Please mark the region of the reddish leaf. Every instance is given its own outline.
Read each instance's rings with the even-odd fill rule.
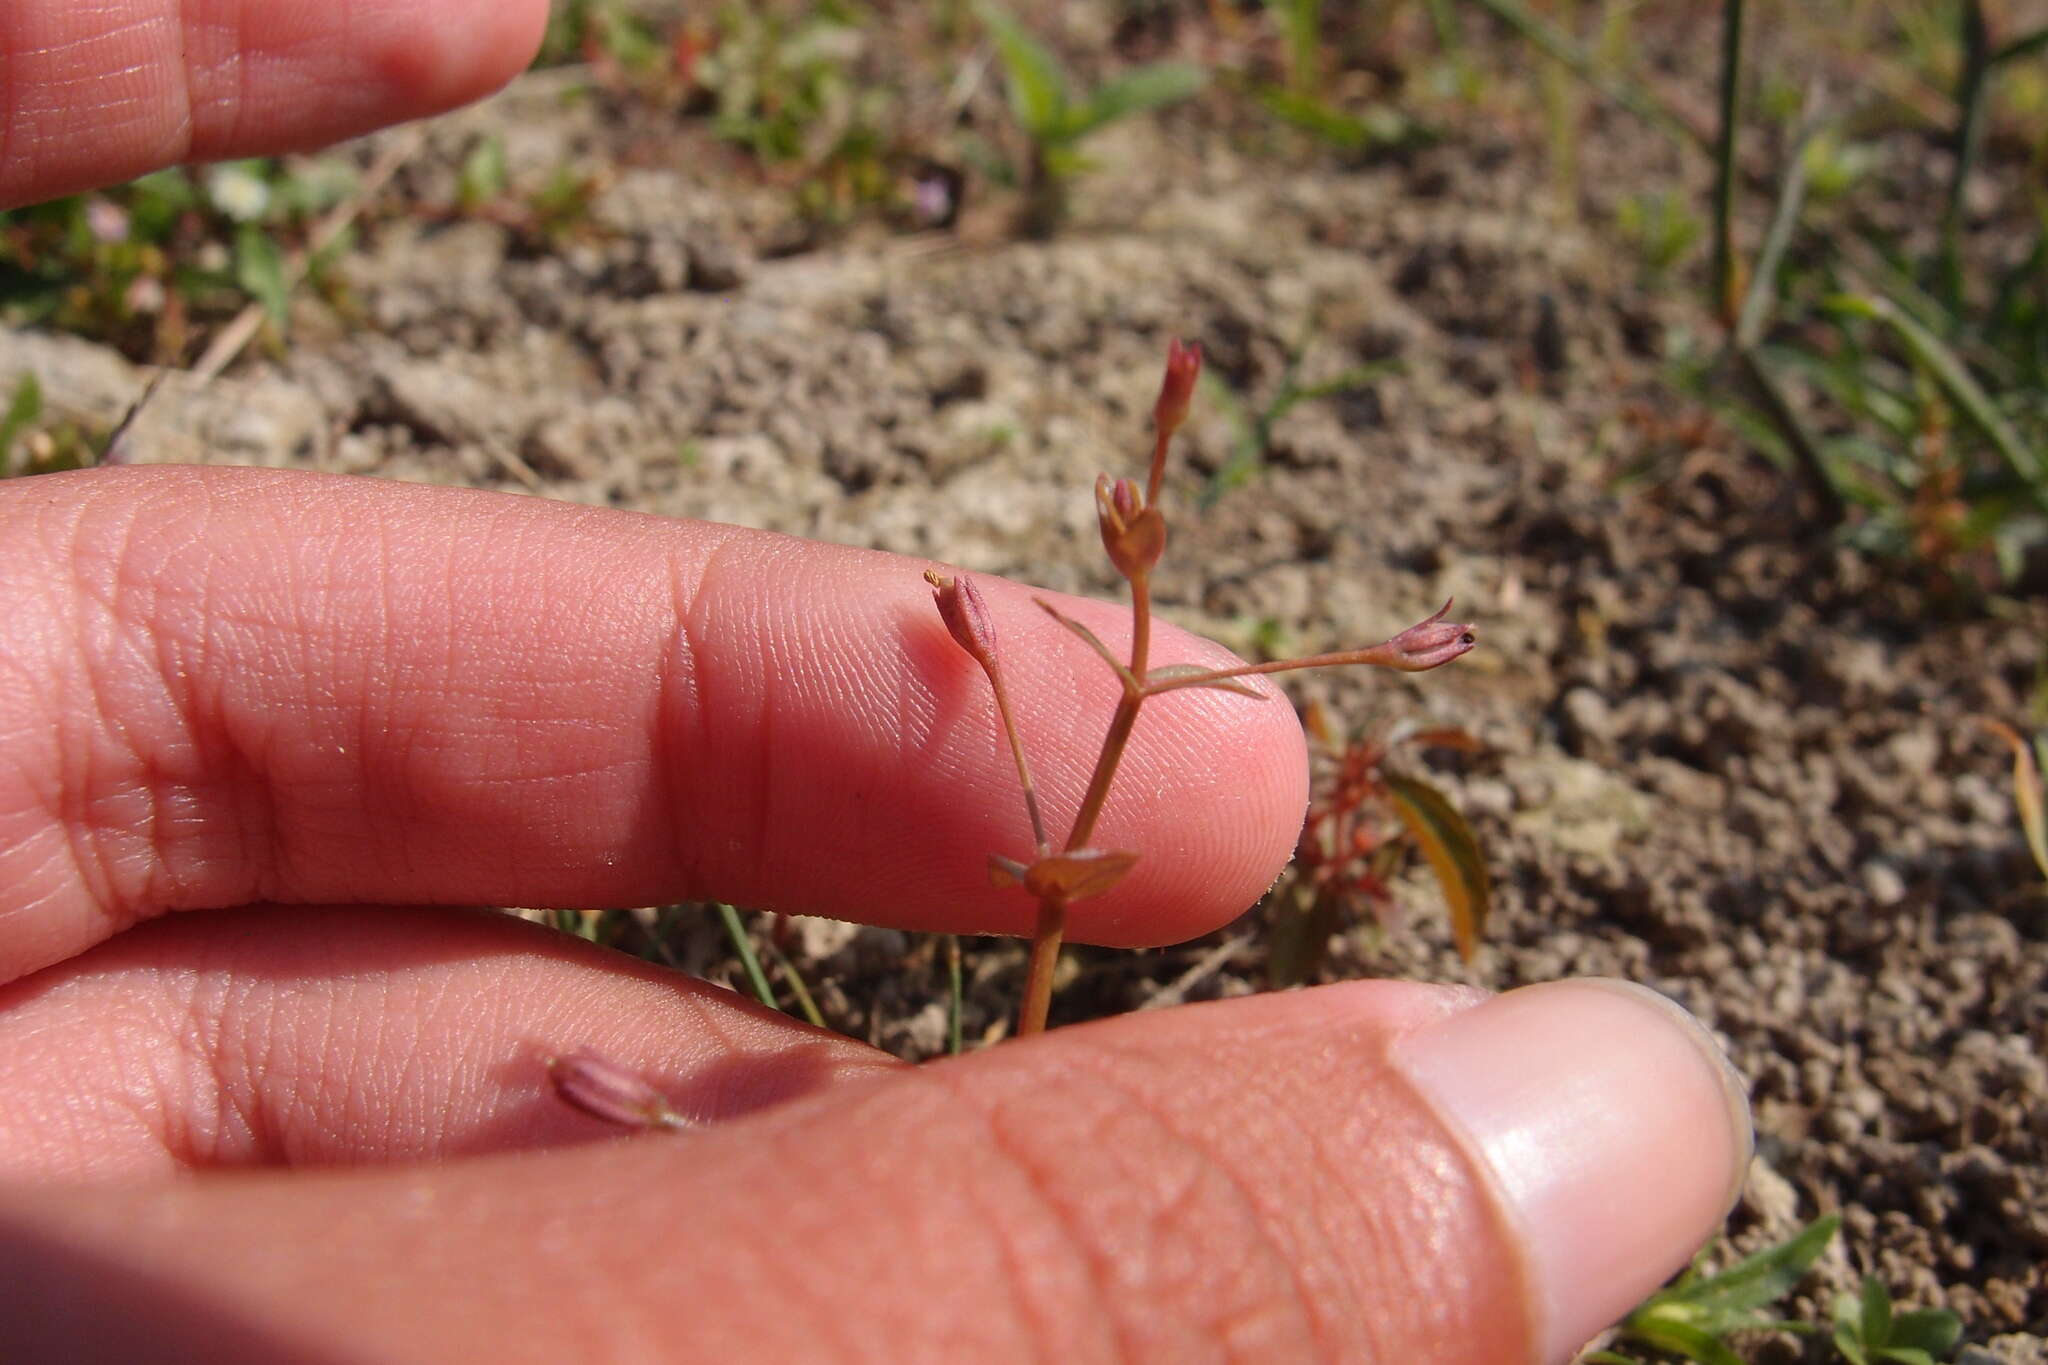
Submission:
[[[1033,863],[1023,874],[1022,881],[1026,888],[1041,899],[1055,899],[1068,903],[1107,892],[1123,879],[1139,858],[1135,853],[1086,848],[1051,854]]]
[[[1454,937],[1460,956],[1471,961],[1484,929],[1490,901],[1490,877],[1475,835],[1460,813],[1440,791],[1425,782],[1392,774],[1382,776],[1396,813],[1429,862],[1441,886],[1448,908]]]

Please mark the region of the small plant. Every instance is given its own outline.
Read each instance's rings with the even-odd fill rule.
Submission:
[[[0,479],[16,475],[42,474],[89,467],[100,461],[101,443],[92,433],[69,421],[46,422],[41,384],[33,372],[22,375],[0,417]]]
[[[1651,282],[1659,281],[1688,257],[1702,236],[1703,225],[1688,207],[1682,194],[1672,190],[1633,193],[1617,206],[1615,229],[1635,247]]]
[[[872,16],[856,4],[823,4],[797,22],[759,5],[727,5],[719,10],[718,25],[693,63],[695,83],[712,98],[712,129],[722,139],[745,149],[765,167],[795,167],[797,208],[808,220],[841,223],[863,209],[889,205],[898,195],[891,127],[896,97],[881,85],[858,81],[855,69],[869,46]]]
[[[1866,1276],[1859,1295],[1841,1295],[1835,1304],[1833,1340],[1837,1353],[1851,1365],[1932,1365],[1947,1358],[1961,1336],[1961,1322],[1955,1313],[1944,1309],[1923,1309],[1895,1313],[1889,1293],[1876,1276]]]
[[[991,685],[1004,734],[1016,767],[1034,845],[1027,860],[991,854],[990,877],[997,885],[1020,885],[1037,900],[1038,911],[1017,1033],[1024,1035],[1044,1030],[1069,905],[1112,889],[1138,861],[1138,853],[1095,847],[1091,841],[1124,752],[1145,701],[1181,688],[1211,688],[1261,700],[1244,678],[1311,667],[1360,664],[1416,672],[1440,667],[1469,651],[1476,643],[1472,627],[1446,620],[1449,606],[1384,642],[1365,649],[1221,669],[1182,664],[1154,666],[1151,659],[1151,576],[1166,546],[1167,525],[1158,505],[1170,440],[1185,419],[1201,368],[1201,350],[1172,343],[1154,411],[1154,442],[1146,485],[1101,474],[1095,488],[1099,529],[1109,560],[1131,589],[1132,628],[1129,658],[1122,661],[1088,628],[1041,599],[1039,606],[1073,633],[1111,669],[1123,686],[1073,823],[1064,838],[1055,843],[1046,825],[1009,702],[992,619],[972,579],[928,571],[939,613],[954,641],[982,668]]]
[[[1214,374],[1203,375],[1202,388],[1212,404],[1222,409],[1233,430],[1230,453],[1205,486],[1199,498],[1199,506],[1206,510],[1228,493],[1252,481],[1267,462],[1276,425],[1299,405],[1361,392],[1379,380],[1402,369],[1397,358],[1350,367],[1327,379],[1305,384],[1298,377],[1311,340],[1307,337],[1289,353],[1274,393],[1258,408]]]
[[[1463,730],[1399,726],[1383,736],[1346,740],[1319,703],[1310,705],[1304,718],[1322,771],[1287,881],[1269,897],[1273,922],[1268,971],[1275,986],[1292,986],[1314,978],[1331,936],[1363,904],[1383,926],[1397,925],[1402,911],[1391,884],[1400,867],[1418,850],[1427,860],[1442,890],[1458,952],[1469,962],[1482,935],[1490,903],[1490,878],[1475,834],[1446,795],[1425,780],[1385,769],[1386,758],[1403,746],[1477,750],[1480,742]]]
[[[1741,1334],[1783,1332],[1810,1337],[1827,1329],[1815,1323],[1777,1317],[1765,1311],[1792,1291],[1816,1263],[1838,1231],[1840,1216],[1831,1214],[1818,1219],[1781,1244],[1766,1249],[1711,1277],[1691,1270],[1639,1306],[1617,1329],[1618,1339],[1705,1365],[1744,1365],[1728,1339]],[[1949,1358],[1961,1335],[1961,1319],[1946,1309],[1895,1312],[1888,1291],[1875,1276],[1866,1276],[1860,1294],[1839,1296],[1832,1312],[1832,1341],[1837,1357],[1851,1365],[1934,1365]],[[1581,1356],[1582,1365],[1641,1365],[1637,1360],[1609,1349]]]
[[[204,326],[225,320],[254,300],[275,326],[283,326],[295,273],[288,256],[311,245],[317,216],[343,199],[353,187],[354,173],[338,161],[261,160],[218,164],[201,171],[178,169],[159,172],[106,191],[0,212],[0,324],[49,328],[112,343],[136,360],[177,362]],[[312,251],[305,265],[316,285],[327,287],[326,252]]]
[[[1199,92],[1207,82],[1207,72],[1199,66],[1173,62],[1154,63],[1127,71],[1088,91],[1079,91],[1053,53],[992,0],[984,0],[977,10],[990,35],[1005,76],[1009,102],[1020,130],[1029,142],[1028,162],[1019,180],[1027,200],[1022,226],[1030,235],[1049,236],[1066,218],[1072,181],[1090,167],[1079,145],[1105,126],[1128,117],[1181,102]]]
[[[1820,1257],[1838,1230],[1840,1215],[1830,1214],[1817,1219],[1785,1242],[1758,1253],[1710,1277],[1689,1269],[1671,1286],[1658,1292],[1631,1313],[1618,1328],[1619,1339],[1707,1365],[1743,1365],[1725,1339],[1736,1333],[1785,1331],[1804,1335],[1816,1330],[1811,1324],[1779,1318],[1764,1311],[1794,1289]],[[1582,1356],[1583,1365],[1640,1365],[1634,1359],[1605,1349]]]

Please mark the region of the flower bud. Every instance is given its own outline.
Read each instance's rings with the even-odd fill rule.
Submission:
[[[1116,568],[1126,579],[1135,580],[1149,573],[1162,556],[1166,541],[1166,524],[1157,509],[1145,506],[1143,496],[1135,483],[1128,479],[1112,480],[1105,474],[1097,476],[1096,491],[1099,524],[1105,549]]]
[[[1450,662],[1466,653],[1476,645],[1476,635],[1471,625],[1444,621],[1452,604],[1448,599],[1443,608],[1431,617],[1410,627],[1388,641],[1382,648],[1387,651],[1386,665],[1405,671],[1426,671]]]
[[[1188,412],[1194,388],[1202,367],[1202,353],[1199,343],[1183,345],[1177,337],[1170,341],[1167,361],[1161,390],[1155,405],[1155,427],[1162,436],[1170,436],[1183,422]]]
[[[559,1099],[596,1118],[628,1128],[684,1128],[689,1122],[671,1108],[666,1099],[642,1076],[586,1048],[563,1055],[548,1057],[546,1063],[550,1080]]]
[[[968,577],[955,578],[941,574],[935,570],[927,570],[923,576],[934,588],[934,598],[941,617],[949,632],[962,649],[986,668],[993,665],[996,639],[993,621],[985,602]]]

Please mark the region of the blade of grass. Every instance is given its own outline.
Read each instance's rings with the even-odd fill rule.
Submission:
[[[1755,349],[1737,351],[1736,359],[1744,375],[1756,392],[1767,416],[1792,454],[1809,491],[1819,504],[1820,517],[1826,525],[1839,525],[1846,517],[1846,507],[1840,490],[1831,476],[1820,448],[1775,380],[1759,361]]]
[[[1825,128],[1827,121],[1818,115],[1820,95],[1818,84],[1808,88],[1804,113],[1789,152],[1788,161],[1770,221],[1736,321],[1734,345],[1745,350],[1755,345],[1767,328],[1778,297],[1777,278],[1803,209],[1808,172],[1806,151],[1816,136]]]
[[[2048,456],[2027,446],[1999,412],[1996,406],[1971,375],[1966,365],[1946,344],[1884,295],[1838,294],[1825,302],[1831,311],[1878,320],[1890,327],[1918,363],[1925,367],[1949,398],[1992,444],[2015,475],[2028,485],[2041,507],[2048,508]]]
[[[823,1030],[828,1027],[801,973],[791,958],[771,940],[769,946],[777,966],[788,985],[804,1018],[815,1027]]]
[[[780,1009],[769,983],[735,907],[723,902],[717,904],[718,913],[756,997],[769,1008]]]
[[[1718,110],[1719,123],[1714,148],[1716,168],[1713,217],[1712,304],[1726,327],[1734,328],[1738,312],[1736,265],[1733,240],[1733,220],[1736,192],[1736,152],[1739,130],[1745,0],[1724,0]]]
[[[1680,143],[1712,151],[1711,139],[1679,115],[1669,104],[1646,89],[1602,72],[1594,59],[1583,48],[1515,0],[1475,0],[1482,7],[1552,59],[1567,67],[1607,100],[1639,116]]]
[[[2048,812],[2044,812],[2044,794],[2042,777],[2032,748],[2016,730],[2002,722],[1988,717],[1977,717],[1978,725],[2007,744],[2013,753],[2013,774],[2014,800],[2030,852],[2044,877],[2048,879]]]

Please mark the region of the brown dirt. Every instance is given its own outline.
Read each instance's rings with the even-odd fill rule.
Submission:
[[[463,151],[482,130],[504,135],[515,182],[567,162],[616,168],[590,240],[535,254],[503,227],[384,216],[346,267],[365,328],[303,320],[291,349],[251,358],[200,397],[175,386],[135,436],[143,457],[258,462],[529,491],[929,555],[1067,590],[1110,594],[1086,490],[1096,470],[1134,465],[1166,336],[1202,338],[1221,377],[1255,396],[1271,392],[1289,347],[1309,335],[1306,379],[1393,356],[1403,369],[1353,397],[1304,405],[1278,424],[1268,470],[1205,514],[1181,513],[1160,590],[1167,615],[1242,648],[1278,633],[1296,650],[1376,639],[1455,594],[1483,630],[1483,651],[1425,680],[1320,676],[1301,685],[1357,723],[1417,716],[1474,730],[1489,751],[1434,770],[1481,830],[1500,895],[1486,950],[1462,965],[1420,879],[1408,931],[1349,930],[1333,946],[1331,972],[1513,985],[1578,973],[1621,974],[1669,993],[1718,1029],[1753,1084],[1760,1157],[1730,1233],[1748,1251],[1833,1208],[1847,1223],[1807,1313],[1872,1269],[1908,1302],[1948,1305],[2016,1361],[2048,1331],[2048,901],[2020,843],[2004,761],[1968,718],[2023,718],[2041,683],[2043,611],[1949,610],[1811,528],[1783,478],[1659,383],[1659,352],[1702,318],[1640,285],[1623,253],[1550,205],[1525,150],[1485,129],[1367,167],[1241,153],[1213,134],[1191,149],[1142,127],[1105,136],[1074,229],[1050,242],[933,249],[933,242],[865,233],[794,255],[783,200],[711,156],[654,156],[602,100],[564,101],[560,71],[436,126],[406,174],[410,196],[444,200]],[[942,959],[902,935],[799,920],[792,944],[835,1024],[911,1056],[942,1047]],[[1264,948],[1256,915],[1208,940],[1153,955],[1079,951],[1056,1010],[1062,1019],[1261,989]],[[73,406],[118,405],[132,376],[104,353],[0,336],[0,366],[64,352]],[[970,1036],[1001,1026],[1020,976],[1015,944],[968,944]],[[1197,471],[1223,460],[1231,433],[1213,409],[1197,413],[1188,447]],[[1663,156],[1596,120],[1582,162]],[[709,926],[676,946],[687,962],[729,970]]]

